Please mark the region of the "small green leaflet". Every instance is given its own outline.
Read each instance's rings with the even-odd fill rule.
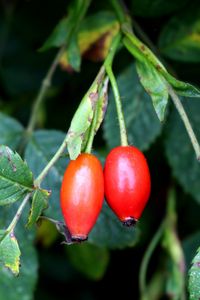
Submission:
[[[178,94],[181,96],[188,97],[200,97],[200,90],[192,85],[188,83],[178,80],[167,72],[165,73],[163,73],[163,77],[168,81],[177,93]]]
[[[166,85],[165,80],[163,77],[152,65],[145,62],[142,63],[138,61],[136,61],[136,69],[141,83],[151,98],[156,112],[158,117],[160,121],[163,121],[165,116],[165,112],[168,101],[168,90]]]
[[[190,300],[195,300],[200,299],[200,248],[199,248],[195,257],[194,258],[192,262],[192,266],[189,272],[189,288]]]
[[[14,152],[6,146],[2,145],[0,147],[0,205],[4,205],[9,204],[21,199],[24,195],[24,194],[33,189],[33,177],[32,173],[25,162],[21,158],[16,152]]]
[[[0,260],[4,265],[6,267],[10,269],[14,275],[18,275],[19,272],[20,258],[21,253],[19,248],[17,240],[15,237],[14,232],[10,231],[12,232],[10,232],[6,234],[1,237],[0,244]]]
[[[70,18],[66,17],[60,21],[54,29],[52,33],[41,48],[38,50],[43,51],[45,51],[53,47],[59,47],[65,43],[68,38],[70,32],[69,19]]]
[[[76,159],[79,154],[80,154],[82,145],[83,142],[88,129],[90,126],[92,122],[94,115],[96,107],[96,104],[99,98],[99,88],[103,80],[105,74],[105,70],[103,66],[99,72],[96,78],[86,94],[83,98],[71,122],[71,123],[70,127],[68,131],[67,142],[68,151],[71,159]]]
[[[71,3],[71,4],[68,11],[68,15],[57,24],[52,33],[41,48],[40,47],[40,51],[45,51],[53,47],[60,47],[68,42],[70,42],[71,38],[76,34],[79,24],[87,9],[90,3],[90,0],[76,0]]]
[[[30,227],[34,225],[32,224],[35,224],[42,213],[44,209],[46,209],[48,205],[48,199],[50,195],[50,192],[46,190],[38,189],[37,189],[34,194],[33,197],[32,204],[28,220],[27,227]]]

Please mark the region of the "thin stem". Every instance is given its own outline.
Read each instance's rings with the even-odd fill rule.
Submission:
[[[110,2],[113,7],[120,22],[121,23],[122,23],[126,20],[126,16],[124,12],[125,8],[126,7],[121,6],[124,4],[121,1],[117,0],[110,0]]]
[[[127,146],[128,144],[128,142],[126,128],[123,112],[122,108],[121,99],[117,83],[116,79],[113,72],[112,67],[113,59],[117,49],[119,46],[121,39],[121,34],[118,34],[115,38],[112,45],[111,46],[110,51],[104,63],[105,68],[109,78],[113,90],[115,101],[117,112],[120,130],[121,145],[123,146]]]
[[[55,154],[43,170],[37,178],[35,179],[34,184],[37,188],[37,186],[39,187],[41,183],[46,176],[49,171],[51,168],[53,166],[63,153],[64,152],[67,145],[67,134],[61,145]]]
[[[170,95],[173,102],[176,108],[177,109],[182,120],[186,129],[190,139],[196,155],[197,160],[200,161],[200,146],[197,139],[187,115],[181,102],[179,98],[173,89],[169,84],[167,84],[168,88],[169,95]]]
[[[28,193],[25,197],[18,209],[15,215],[8,228],[7,227],[7,232],[12,232],[17,224],[20,218],[24,208],[29,200],[31,196],[32,193]]]
[[[139,283],[140,293],[142,297],[142,299],[145,299],[146,297],[146,289],[147,291],[146,284],[146,280],[147,268],[151,257],[162,235],[164,228],[165,222],[163,221],[159,227],[153,238],[146,251],[143,258],[140,269],[139,274]]]
[[[60,59],[65,49],[65,46],[62,46],[59,50],[54,59],[45,77],[42,82],[41,87],[37,96],[34,102],[30,120],[26,131],[28,135],[31,135],[36,123],[38,114],[38,111],[43,100],[44,99],[49,87],[50,87],[53,75],[56,69]]]

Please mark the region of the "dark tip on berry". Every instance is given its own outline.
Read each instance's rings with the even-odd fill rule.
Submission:
[[[128,217],[122,221],[122,224],[127,227],[132,227],[137,223],[137,219],[136,219],[132,217]]]
[[[80,243],[86,241],[88,238],[88,236],[72,236],[71,238],[72,242],[76,243]]]

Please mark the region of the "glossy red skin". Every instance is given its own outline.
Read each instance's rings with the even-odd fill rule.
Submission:
[[[61,203],[61,207],[65,222],[74,240],[82,240],[86,239],[88,234],[94,225],[102,207],[104,196],[104,187],[103,170],[100,162],[95,156],[91,154],[84,153],[79,155],[77,159],[70,162],[64,174],[63,180],[62,182],[60,195]]]
[[[135,147],[131,146],[120,146],[113,149],[109,154],[106,159],[104,170],[104,185],[106,198],[107,202],[111,208],[116,214],[121,221],[125,223],[129,218],[133,218],[136,222],[139,219],[146,204],[149,198],[151,187],[150,173],[146,159],[141,151]]]

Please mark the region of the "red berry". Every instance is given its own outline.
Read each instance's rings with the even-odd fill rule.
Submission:
[[[104,171],[104,182],[105,194],[107,202],[111,208],[123,223],[128,226],[134,225],[140,217],[145,206],[148,200],[150,193],[151,185],[150,174],[147,162],[143,154],[140,150],[135,147],[131,146],[120,146],[113,149],[109,154],[106,159]]]
[[[103,172],[101,164],[99,160],[95,156],[91,154],[84,153],[80,154],[76,160],[70,162],[65,172],[62,183],[60,197],[61,195],[61,206],[65,222],[72,236],[72,240],[81,241],[87,239],[88,234],[94,225],[102,207],[104,196],[104,185]]]

